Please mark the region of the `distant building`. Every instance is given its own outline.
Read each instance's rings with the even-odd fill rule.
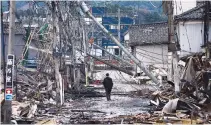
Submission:
[[[116,16],[107,13],[106,10],[108,8],[102,7],[93,7],[89,10],[103,26],[118,39],[118,18],[116,14],[114,15]],[[89,38],[94,37],[95,40],[94,43],[104,48],[111,53],[116,55],[120,55],[120,51],[118,46],[107,36],[105,36],[104,32],[103,34],[100,28],[94,27],[96,29],[100,29],[96,31],[98,32],[90,32],[89,34]],[[121,30],[120,31],[120,41],[124,46],[124,33],[128,30],[129,26],[133,24],[134,22],[132,18],[124,16],[121,13],[120,26]],[[107,54],[103,51],[100,49],[94,47],[94,50],[91,52],[92,54],[97,56],[101,56],[105,57]],[[94,22],[91,19],[87,18],[85,18],[87,24],[90,25]]]
[[[132,25],[129,29],[129,46],[131,46],[132,52],[134,56],[148,66],[152,65],[158,67],[166,68],[167,70],[168,64],[168,50],[169,52],[168,45],[169,45],[168,38],[168,24],[165,22],[163,23],[144,24],[140,25]],[[137,72],[140,72],[140,70],[138,67]]]

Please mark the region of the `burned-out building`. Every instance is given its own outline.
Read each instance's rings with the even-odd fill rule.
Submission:
[[[14,54],[16,58],[21,58],[22,52],[25,45],[25,42],[24,37],[26,33],[26,32],[22,24],[23,23],[17,22],[15,22],[14,32],[15,36],[13,45],[12,50],[12,51]],[[3,34],[4,32],[3,38],[5,45],[5,53],[7,56],[7,52],[9,37],[9,22],[4,22],[3,25]]]
[[[15,22],[14,33],[15,36],[13,45],[12,50],[13,54],[15,55],[16,59],[18,59],[22,58],[23,49],[24,49],[26,41],[27,41],[26,34],[26,26],[25,28],[21,22]],[[3,38],[5,45],[5,53],[7,56],[7,49],[9,38],[9,22],[4,22],[3,25],[3,34],[4,32]],[[35,58],[37,54],[37,52],[33,50],[29,50],[28,57],[31,58]],[[33,41],[31,44],[33,47],[34,45],[34,41],[35,40],[31,40]]]

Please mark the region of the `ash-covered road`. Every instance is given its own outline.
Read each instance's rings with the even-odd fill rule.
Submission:
[[[114,86],[112,92],[113,93],[121,93],[120,95],[116,94],[111,96],[112,101],[107,101],[105,97],[84,98],[79,99],[70,101],[65,103],[63,108],[58,119],[60,119],[60,122],[65,123],[77,123],[77,120],[88,119],[95,119],[110,118],[115,117],[121,115],[127,115],[136,114],[148,111],[149,99],[137,97],[132,97],[123,93],[128,93],[132,91],[136,91],[145,88],[143,85],[130,84],[122,83],[115,81],[114,82]],[[104,93],[103,85],[95,85],[96,90],[102,93]],[[72,112],[72,110],[82,110],[87,112]]]

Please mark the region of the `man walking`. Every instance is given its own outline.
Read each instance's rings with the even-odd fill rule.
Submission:
[[[105,88],[107,101],[110,101],[111,100],[110,96],[113,85],[112,79],[110,78],[108,73],[107,72],[106,77],[103,82],[104,88]]]

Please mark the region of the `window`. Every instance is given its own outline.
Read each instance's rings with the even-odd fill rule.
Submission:
[[[118,26],[116,25],[110,25],[110,29],[118,29]]]
[[[115,48],[115,49],[114,52],[115,50],[115,55],[119,55],[119,48]]]

